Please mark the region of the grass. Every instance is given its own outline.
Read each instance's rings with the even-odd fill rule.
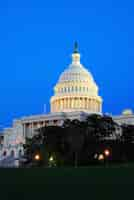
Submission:
[[[28,199],[32,200],[37,199],[58,199],[62,198],[63,200],[68,199],[104,199],[102,200],[109,199],[107,200],[114,199],[126,199],[130,198],[131,192],[133,196],[134,171],[134,163],[126,165],[98,166],[71,168],[32,168],[23,169],[25,168],[15,169],[0,169],[0,179],[1,183],[0,192],[0,196],[2,200],[9,199],[9,200],[13,197],[14,200],[17,199]],[[17,195],[15,199],[14,194]]]

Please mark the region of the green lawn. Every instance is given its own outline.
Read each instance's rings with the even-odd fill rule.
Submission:
[[[129,165],[116,166],[104,167],[91,167],[69,168],[35,168],[29,169],[31,168],[25,169],[0,169],[1,191],[1,197],[3,196],[2,200],[8,199],[10,200],[12,195],[17,194],[17,197],[12,199],[28,199],[32,200],[37,199],[70,199],[86,199],[105,199],[109,200],[114,199],[129,199],[131,194],[133,195],[134,171],[134,163]]]
[[[105,184],[107,183],[111,184],[112,183],[121,183],[123,184],[130,183],[134,182],[134,164],[121,164],[123,165],[102,166],[82,167],[74,168],[70,167],[66,168],[31,168],[23,169],[25,168],[15,169],[0,169],[1,181],[6,184],[8,179],[8,183],[17,184],[25,184],[25,183],[29,184],[44,183],[51,184],[51,183],[55,184],[59,183],[57,184],[63,183],[61,184],[75,183],[79,184],[86,183],[88,184],[93,183]]]

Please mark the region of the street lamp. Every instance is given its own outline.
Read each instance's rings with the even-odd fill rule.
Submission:
[[[34,157],[35,160],[38,161],[40,160],[40,155],[38,154],[37,153]]]
[[[98,159],[99,161],[104,160],[104,155],[103,154],[99,154]]]
[[[107,149],[106,150],[105,148],[104,153],[107,158],[110,154],[110,151]]]
[[[50,156],[49,161],[49,166],[51,167],[56,166],[56,161],[54,157],[52,156]]]
[[[50,163],[51,162],[54,160],[52,156],[49,158]]]

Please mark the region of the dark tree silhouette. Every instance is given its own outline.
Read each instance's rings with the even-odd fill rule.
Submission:
[[[134,135],[134,126],[125,126],[127,125],[122,126],[123,130],[123,134],[122,137],[115,141],[108,138],[115,134],[116,129],[119,125],[116,124],[111,117],[104,115],[105,116],[95,114],[89,115],[85,121],[73,120],[68,119],[64,121],[63,125],[59,127],[60,126],[49,126],[38,129],[38,134],[31,139],[27,139],[25,147],[25,154],[29,162],[34,162],[34,155],[39,152],[41,156],[41,161],[42,166],[49,166],[49,159],[52,155],[54,157],[57,166],[63,166],[72,165],[76,167],[82,165],[87,165],[94,160],[94,156],[95,152],[102,152],[104,149],[109,147],[111,152],[112,152],[113,160],[119,160],[122,155],[125,157],[131,154],[129,153],[125,154],[123,150],[122,150],[124,146],[122,146],[123,142],[129,143],[133,141]],[[124,147],[127,148],[127,146]],[[132,152],[132,147],[131,150]]]

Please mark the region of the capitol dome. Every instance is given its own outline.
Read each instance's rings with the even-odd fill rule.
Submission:
[[[68,67],[60,76],[58,82],[54,88],[55,95],[51,98],[51,112],[65,112],[80,111],[84,111],[92,113],[101,113],[102,101],[101,97],[99,96],[98,95],[98,88],[94,80],[92,75],[80,62],[80,55],[78,51],[78,46],[76,42],[75,44],[74,51],[72,55],[72,62]]]

